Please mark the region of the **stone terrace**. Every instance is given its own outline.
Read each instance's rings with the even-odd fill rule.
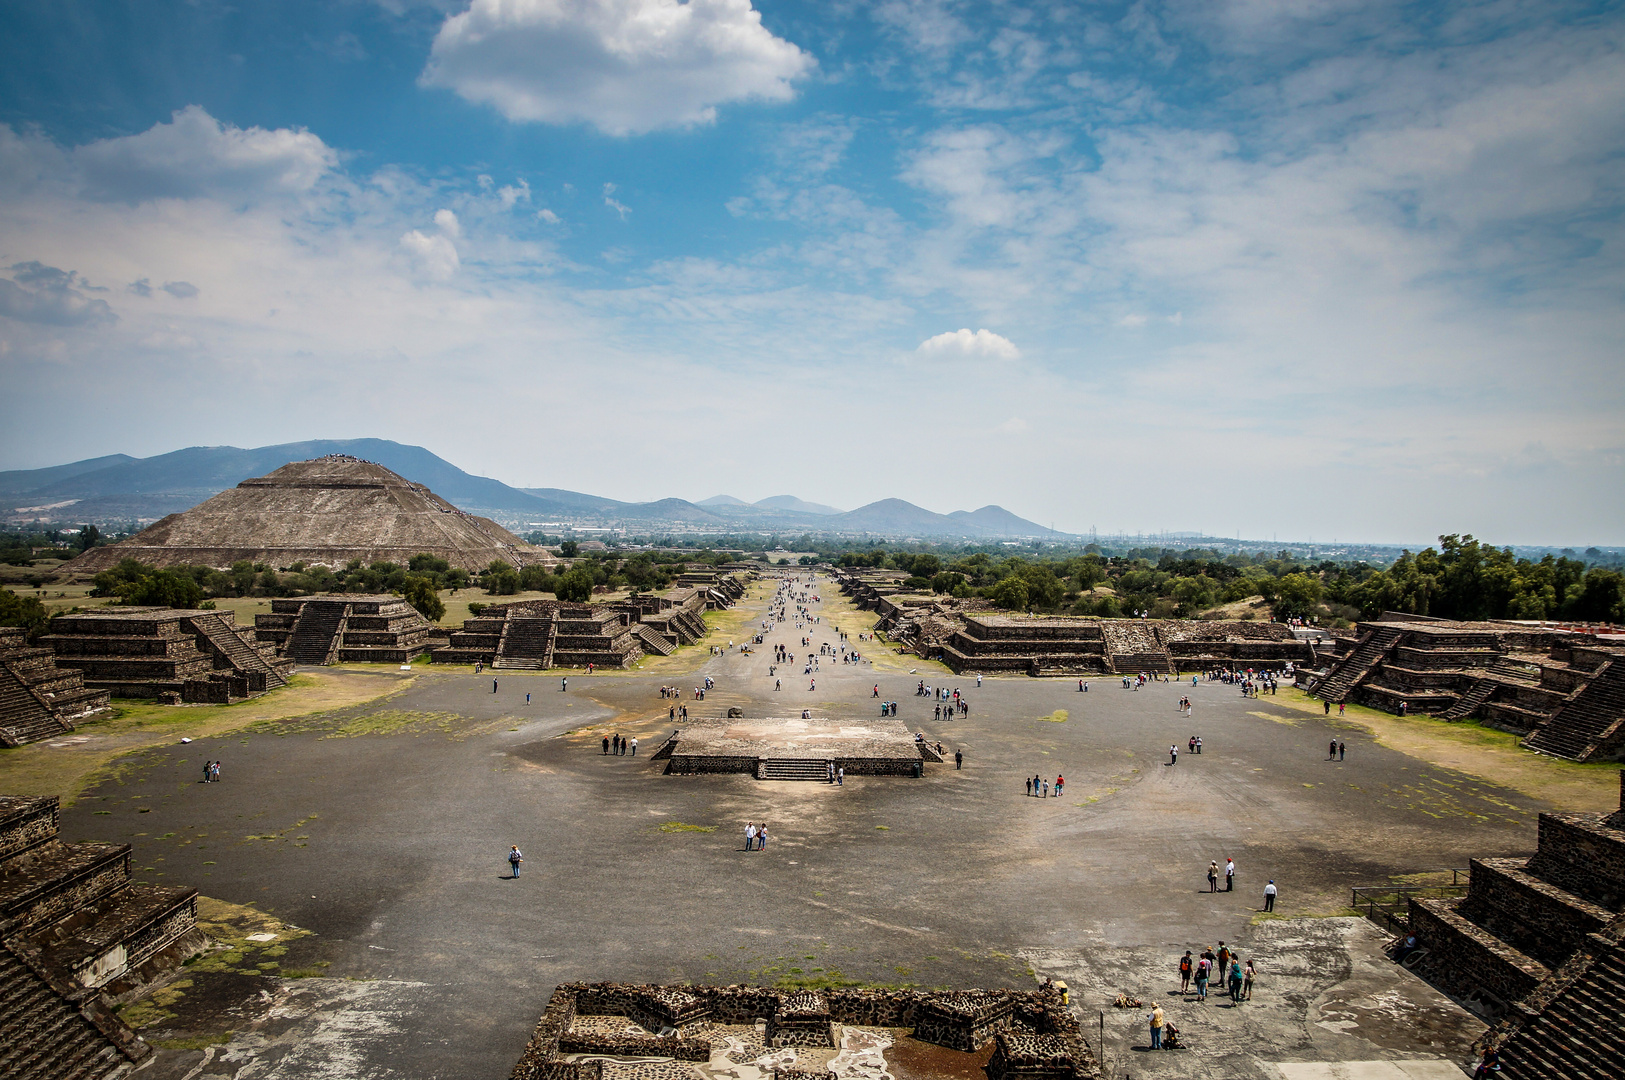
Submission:
[[[19,1078],[106,1077],[120,1075],[151,1050],[115,1017],[102,993],[118,994],[139,986],[198,951],[204,942],[195,925],[196,889],[132,883],[129,845],[63,843],[58,836],[58,799],[0,796],[0,1075]]]
[[[1020,1077],[1096,1080],[1101,1074],[1094,1050],[1055,991],[972,990],[966,991],[860,990],[797,991],[748,986],[661,986],[575,983],[556,988],[510,1080],[604,1080],[607,1058],[614,1058],[615,1076],[627,1080],[704,1080],[719,1076],[831,1080],[840,1075],[836,1051],[856,1046],[885,1048],[905,1038],[942,1048],[942,1065],[956,1076],[982,1073],[987,1046],[994,1044],[985,1074],[992,1080]],[[621,1023],[602,1023],[605,1018],[625,1018]]]
[[[489,663],[498,668],[536,670],[558,667],[629,667],[644,654],[645,638],[637,631],[632,612],[623,605],[586,605],[539,600],[489,606],[465,622],[462,629],[451,633],[449,645],[432,649],[434,663]]]
[[[405,663],[428,649],[432,626],[402,598],[392,595],[334,594],[330,595],[272,600],[272,612],[255,616],[256,640],[273,645],[280,656],[299,664],[322,665],[344,662]]]
[[[251,641],[246,632],[235,626],[231,612],[156,608],[125,608],[61,615],[52,621],[51,632],[40,640],[54,651],[57,666],[81,672],[86,687],[103,689],[118,697],[159,697],[166,694],[178,695],[170,700],[223,703],[257,695],[285,684],[291,663],[277,657],[271,649]]]
[[[0,627],[0,746],[14,747],[71,731],[76,720],[108,707],[110,694],[106,689],[86,688],[82,671],[56,666],[51,648],[27,646],[25,632],[20,628]]]
[[[712,719],[690,720],[653,754],[656,759],[669,758],[668,774],[749,773],[760,779],[826,780],[830,768],[842,768],[849,775],[912,775],[923,760],[940,761],[935,752],[921,747],[902,720],[878,717],[868,721],[835,722],[826,718],[806,719]]]
[[[1578,761],[1611,760],[1625,754],[1625,650],[1602,645],[1589,633],[1505,623],[1463,623],[1395,618],[1361,623],[1359,637],[1344,644],[1321,671],[1304,679],[1314,694],[1330,702],[1351,701],[1396,713],[1403,702],[1409,711],[1429,713],[1450,720],[1476,718],[1498,729],[1526,735],[1529,748]]]

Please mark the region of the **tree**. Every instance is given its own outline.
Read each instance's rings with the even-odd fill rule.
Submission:
[[[408,575],[403,584],[403,598],[430,622],[438,622],[445,614],[445,606],[439,597],[433,582],[429,577],[421,575]]]
[[[575,558],[578,554],[579,550],[579,546],[577,542],[573,540],[566,540],[561,542],[558,549],[558,553],[561,557],[568,558]]]
[[[6,589],[0,589],[0,625],[25,628],[30,642],[37,639],[49,622],[48,614],[42,602],[36,597],[22,597]]]
[[[100,533],[96,526],[87,523],[81,529],[77,539],[77,546],[80,551],[86,551],[98,545],[100,541]]]
[[[1008,610],[1024,611],[1028,608],[1029,592],[1027,584],[1022,578],[1013,575],[1004,579],[994,586],[988,595],[996,604]]]
[[[591,597],[594,584],[593,575],[583,567],[577,567],[558,578],[554,591],[559,601],[579,603],[585,602]]]
[[[1273,610],[1276,617],[1296,617],[1307,616],[1321,600],[1323,589],[1319,580],[1304,573],[1293,573],[1280,578],[1275,584]]]
[[[198,608],[203,599],[203,589],[193,577],[167,569],[162,569],[133,583],[124,591],[121,602],[128,605],[192,609]]]

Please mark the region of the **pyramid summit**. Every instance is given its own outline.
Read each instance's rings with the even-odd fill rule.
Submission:
[[[165,517],[126,541],[88,551],[67,565],[71,571],[95,573],[129,557],[158,566],[201,565],[224,569],[243,559],[283,568],[297,562],[342,567],[355,558],[367,563],[383,560],[404,564],[414,555],[424,553],[444,558],[453,566],[475,571],[498,558],[519,566],[539,560],[545,555],[489,519],[467,514],[427,489],[376,463],[344,454],[286,464],[265,476],[249,479],[186,511]]]

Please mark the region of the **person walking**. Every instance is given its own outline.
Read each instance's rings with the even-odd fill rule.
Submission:
[[[1176,744],[1171,744],[1169,749],[1170,757],[1169,765],[1177,765],[1178,749]]]
[[[747,822],[745,829],[745,834],[746,850],[751,851],[755,849],[756,835],[757,835],[755,823]]]
[[[757,844],[758,850],[765,850],[766,845],[768,838],[768,829],[765,822],[759,824],[757,832]]]
[[[220,782],[221,761],[217,758],[210,767],[210,782]]]
[[[1186,950],[1179,962],[1178,969],[1180,977],[1180,992],[1183,996],[1188,992],[1193,973],[1194,963],[1190,950]]]
[[[1220,940],[1214,969],[1214,973],[1220,981],[1222,987],[1227,974],[1232,954],[1224,942]]]
[[[520,870],[523,859],[522,853],[518,847],[514,844],[511,848],[507,856],[507,860],[511,868],[511,877],[516,880],[520,875]]]
[[[498,690],[498,680],[495,678],[493,678],[492,694],[496,694]]]
[[[1218,891],[1217,884],[1219,873],[1218,865],[1215,861],[1211,861],[1207,873],[1210,894]]]
[[[1333,738],[1331,747],[1332,748],[1326,751],[1326,761],[1335,761],[1337,758],[1337,740]]]
[[[1149,1018],[1151,1041],[1151,1049],[1158,1050],[1162,1048],[1162,1038],[1165,1019],[1164,1012],[1159,1004],[1153,1008]]]
[[[1265,904],[1263,911],[1268,912],[1273,912],[1274,907],[1277,895],[1277,888],[1273,879],[1270,879],[1264,890]]]
[[[527,691],[526,696],[526,705],[528,706],[531,702],[531,693]]]
[[[608,755],[610,747],[610,739],[607,735],[602,737],[602,751],[603,755]]]
[[[1233,1005],[1240,1005],[1243,983],[1243,975],[1240,960],[1232,956],[1229,972],[1228,986],[1230,995]]]
[[[207,783],[211,782],[213,764],[213,760],[206,760],[202,768],[202,782]]]
[[[962,769],[963,757],[962,751],[956,750],[955,755],[956,770]]]
[[[1194,983],[1198,1002],[1206,1003],[1208,984],[1211,971],[1211,962],[1205,954],[1197,963],[1194,978]]]
[[[844,786],[844,767],[840,767],[838,766],[836,770],[836,778],[837,786]]]
[[[1226,892],[1233,891],[1235,872],[1235,865],[1233,859],[1227,857],[1225,870]]]
[[[1251,1000],[1256,974],[1253,960],[1249,959],[1246,963],[1243,977],[1242,1000]]]
[[[563,694],[568,692],[570,688],[570,676],[566,675],[559,676],[559,693]]]
[[[1346,743],[1340,739],[1338,745],[1338,760],[1341,761],[1345,759],[1346,753]]]
[[[1064,784],[1064,776],[1058,774],[1055,783],[1054,792],[1055,790],[1055,797],[1062,797],[1062,792]]]
[[[636,756],[638,741],[635,736],[630,739],[630,756]]]

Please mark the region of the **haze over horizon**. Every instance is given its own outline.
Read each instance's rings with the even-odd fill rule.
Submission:
[[[787,495],[845,509],[896,497],[939,512],[993,505],[1069,533],[1199,532],[1399,544],[1464,531],[1496,544],[1607,545],[1625,541],[1625,326],[1620,235],[1625,188],[1625,18],[1615,6],[1570,1],[1177,0],[1068,5],[901,0],[851,6],[775,0],[420,0],[234,7],[204,3],[9,5],[0,14],[0,469],[30,469],[108,454],[371,436],[424,446],[471,474],[634,501]]]

